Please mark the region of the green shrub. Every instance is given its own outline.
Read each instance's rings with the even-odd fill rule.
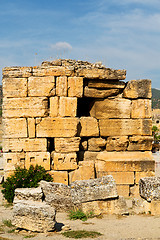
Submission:
[[[69,219],[72,220],[81,219],[79,220],[85,221],[89,218],[93,217],[93,212],[87,213],[85,214],[82,210],[78,209],[79,210],[74,211],[76,210],[71,210],[69,214]]]
[[[76,231],[67,231],[61,234],[64,236],[69,238],[73,238],[77,239],[82,238],[90,238],[88,237],[92,238],[96,238],[102,235],[101,233],[93,231],[78,230]]]
[[[16,169],[13,175],[7,178],[5,182],[2,183],[2,187],[4,188],[2,191],[3,194],[6,200],[10,203],[12,203],[14,198],[14,192],[16,188],[27,188],[38,187],[38,182],[41,180],[49,181],[53,181],[52,177],[46,171],[42,166],[38,166],[37,164],[34,168],[31,164],[29,170],[20,168],[21,167],[16,168]]]

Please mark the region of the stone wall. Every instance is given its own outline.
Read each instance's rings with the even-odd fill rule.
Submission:
[[[76,180],[84,180],[102,177],[104,175],[111,174],[117,183],[118,193],[123,196],[136,195],[138,190],[138,182],[141,177],[150,176],[154,175],[154,163],[151,152],[152,145],[151,92],[151,81],[146,79],[142,80],[132,80],[127,83],[123,81],[126,77],[126,70],[115,70],[105,67],[99,63],[92,64],[87,62],[70,60],[60,60],[50,62],[43,62],[41,66],[35,67],[7,67],[3,69],[3,126],[4,130],[3,143],[3,154],[5,165],[5,178],[14,172],[16,166],[24,167],[28,169],[30,165],[42,165],[52,175],[55,182],[68,184]]]

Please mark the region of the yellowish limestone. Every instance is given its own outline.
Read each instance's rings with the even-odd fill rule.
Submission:
[[[155,176],[155,172],[153,171],[148,171],[144,172],[135,172],[135,183],[138,184],[140,179],[146,177],[151,177]]]
[[[58,183],[62,183],[68,185],[68,172],[66,171],[57,171],[51,170],[53,171],[49,171],[49,173],[52,177],[53,178],[53,182]]]
[[[118,95],[120,91],[119,89],[105,89],[107,90],[102,89],[102,90],[94,88],[88,88],[87,85],[84,89],[84,95],[85,97],[100,98],[104,98],[114,95]]]
[[[58,152],[65,152],[63,153],[67,152],[65,153],[70,152],[78,152],[79,150],[80,141],[80,137],[75,137],[73,138],[55,138],[55,151]]]
[[[27,136],[27,122],[25,118],[17,118],[15,119],[3,119],[3,125],[4,133],[3,138],[26,138]]]
[[[59,104],[60,104],[59,109],[59,116],[64,117],[75,117],[77,113],[77,98],[73,97],[75,98],[71,97],[60,97]]]
[[[46,169],[46,170],[50,170],[50,161],[51,163],[50,157],[50,153],[48,152],[26,152],[25,167],[27,169],[29,169],[30,165],[36,166],[36,164],[40,165]]]
[[[73,153],[58,153],[54,152],[53,154],[52,152],[52,161],[53,169],[56,170],[72,170],[77,169],[78,165],[77,167],[77,154],[72,152]]]
[[[19,167],[24,168],[25,164],[25,153],[23,152],[19,153],[4,153],[3,155],[5,166],[5,171],[14,171],[16,167]]]
[[[88,150],[91,151],[101,151],[105,148],[106,142],[106,140],[102,138],[92,138],[88,140]]]
[[[125,86],[125,82],[113,80],[105,80],[107,79],[102,80],[92,79],[93,80],[88,80],[88,87],[91,88],[109,89],[111,88],[115,89],[119,88],[117,89],[123,89]]]
[[[29,138],[35,138],[36,132],[35,126],[36,120],[33,118],[29,118],[27,119],[28,125],[28,134]]]
[[[69,77],[68,80],[68,96],[71,97],[76,97],[81,98],[83,95],[83,78],[81,77]]]
[[[55,96],[56,97],[51,97],[50,100],[50,117],[57,117],[59,112],[59,97]]]
[[[26,97],[27,95],[27,78],[3,78],[3,95],[4,99],[6,97],[11,97],[15,98],[18,97],[18,98],[22,97]]]
[[[112,172],[108,171],[106,172],[97,172],[97,176],[98,178],[102,177],[106,175],[112,175],[117,185],[118,184],[125,184],[129,185],[130,184],[134,184],[134,172],[114,172],[116,171]]]
[[[52,66],[50,67],[33,67],[33,76],[43,77],[44,76],[57,76],[55,77],[64,76],[72,76],[74,73],[74,71],[70,69],[60,66]]]
[[[132,105],[131,118],[150,118],[152,117],[151,106],[151,100],[149,99],[138,99],[136,100],[132,100]]]
[[[96,119],[92,117],[81,117],[80,120],[80,136],[83,137],[99,136],[99,132],[98,123]]]
[[[117,187],[118,195],[121,196],[125,197],[129,197],[130,190],[129,189],[129,185],[119,184],[117,184],[116,187]]]
[[[129,140],[128,142],[128,137],[126,136],[118,136],[114,137],[108,137],[107,139],[106,150],[109,151],[125,151],[127,148],[128,144]]]
[[[65,76],[61,77],[57,77],[56,82],[56,95],[58,96],[62,96],[66,97],[67,95],[67,87],[68,89],[67,77]]]
[[[4,68],[3,69],[3,75],[4,77],[13,78],[27,78],[31,76],[32,74],[32,67],[6,67]]]
[[[141,151],[139,150],[143,151],[146,150],[144,151],[150,150],[152,149],[152,145],[153,137],[151,136],[131,136],[133,137],[129,137],[129,142],[128,151]]]

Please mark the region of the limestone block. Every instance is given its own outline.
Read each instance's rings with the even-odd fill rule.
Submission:
[[[160,200],[160,177],[144,177],[146,178],[141,178],[139,182],[139,189],[141,197],[142,197],[148,201],[150,202],[150,201],[155,200],[157,200],[155,201]]]
[[[151,99],[152,95],[151,90],[151,80],[147,79],[143,79],[141,80],[132,80],[128,82],[126,87],[123,92],[123,96],[126,98],[134,99],[139,98],[147,98]]]
[[[29,169],[29,168],[32,164],[35,168],[36,164],[40,165],[46,169],[44,170],[50,170],[50,153],[48,152],[26,152],[25,168],[28,169]]]
[[[23,201],[22,201],[14,205],[13,210],[13,219],[12,224],[13,224],[18,228],[20,228],[35,232],[44,232],[53,231],[55,228],[55,219],[56,213],[54,208],[44,202]]]
[[[79,151],[78,153],[78,157],[79,161],[93,161],[93,163],[96,159],[98,154],[98,152],[84,151]]]
[[[102,138],[90,138],[88,141],[88,150],[91,151],[101,151],[105,148],[106,142],[106,140]]]
[[[33,201],[42,202],[43,193],[41,188],[39,187],[35,188],[19,188],[15,189],[14,204],[21,201],[22,200],[27,201],[25,200]]]
[[[7,67],[3,68],[3,77],[14,78],[27,78],[31,76],[32,74],[32,67]]]
[[[155,216],[156,215],[160,215],[160,200],[156,201],[155,200],[151,201],[151,214]]]
[[[119,136],[136,135],[151,135],[151,128],[152,130],[151,123],[151,119],[100,119],[99,122],[100,131],[100,135],[105,137],[106,136]]]
[[[77,169],[78,165],[77,167],[77,154],[72,152],[73,153],[58,153],[54,152],[53,154],[52,152],[53,168],[55,170],[70,170]]]
[[[106,172],[97,172],[97,177],[99,178],[107,175],[111,175],[114,179],[117,185],[118,184],[125,184],[129,185],[130,184],[134,184],[134,172],[114,172],[116,171],[112,172],[108,171]]]
[[[120,80],[124,80],[126,77],[126,70],[116,70],[109,68],[94,68],[90,69],[86,68],[81,68],[76,71],[78,75],[78,76],[91,79],[107,79]]]
[[[139,150],[143,151],[146,150],[144,151],[150,150],[152,149],[152,145],[153,137],[151,136],[131,136],[133,137],[129,137],[129,145],[127,149],[129,150],[127,151],[141,151]]]
[[[3,95],[4,99],[6,97],[11,97],[15,98],[18,97],[18,98],[22,97],[26,97],[27,95],[27,78],[3,78]]]
[[[47,76],[45,77],[29,77],[28,80],[28,96],[32,96],[30,97],[37,96],[54,96],[55,94],[55,77],[53,76]]]
[[[36,126],[35,127],[36,120],[33,118],[29,118],[27,119],[28,125],[28,134],[29,138],[35,138],[36,136],[36,128],[35,130]]]
[[[77,127],[79,122],[78,118],[53,118],[47,117],[49,118],[44,118],[39,121],[40,120],[38,120],[36,128],[37,137],[72,137],[76,136],[77,132]]]
[[[95,174],[94,165],[93,161],[81,161],[83,162],[79,162],[79,168],[74,171],[70,172],[69,175],[69,182],[71,183],[77,180],[84,180],[93,179],[95,178]]]
[[[68,89],[67,77],[65,76],[61,76],[63,77],[57,77],[56,82],[56,95],[58,96],[62,96],[67,97],[67,87]]]
[[[24,168],[25,166],[25,153],[23,152],[19,153],[3,153],[4,163],[4,167],[5,171],[14,171],[16,167],[19,167]]]
[[[68,80],[68,96],[71,97],[76,97],[81,98],[83,95],[83,78],[81,77],[69,77]]]
[[[62,66],[51,66],[47,67],[41,66],[39,67],[33,67],[33,76],[43,77],[44,76],[58,76],[56,77],[61,76],[73,76],[74,72],[74,69],[70,69]]]
[[[11,138],[13,139],[5,139],[3,143],[3,152],[22,152],[22,151],[26,152],[30,151],[31,152],[43,152],[47,151],[47,139],[45,138],[35,138],[31,139],[27,138],[19,138],[15,139]]]
[[[3,119],[3,125],[4,133],[3,138],[26,138],[27,136],[27,123],[25,118],[18,118],[16,119]]]
[[[84,97],[100,98],[105,98],[111,96],[118,95],[120,91],[119,89],[105,89],[107,90],[102,89],[102,90],[94,88],[88,88],[87,85],[84,89]]]
[[[53,171],[49,171],[49,173],[52,177],[53,178],[53,182],[58,183],[62,183],[68,185],[68,172],[66,171],[57,171],[51,170]]]
[[[8,118],[13,117],[11,118],[26,117],[42,117],[47,115],[48,109],[48,99],[43,97],[28,97],[24,98],[5,98],[3,102],[3,116],[4,118]]]
[[[75,98],[71,97],[60,97],[59,104],[60,104],[59,107],[59,116],[64,117],[75,117],[77,113],[77,98],[73,97]]]
[[[149,99],[139,99],[135,100],[132,100],[132,107],[131,114],[131,118],[150,118],[152,117],[151,104],[151,100]]]
[[[116,198],[118,197],[115,181],[112,176],[109,175],[104,177],[95,179],[83,180],[73,182],[70,186],[71,188],[71,193],[72,199],[74,203],[80,203],[97,200]]]
[[[129,185],[117,184],[116,187],[117,187],[117,191],[119,196],[128,197],[129,197],[130,190],[129,189]]]
[[[154,177],[155,175],[155,171],[147,171],[145,172],[135,172],[135,183],[138,184],[141,178],[150,177]]]
[[[55,138],[55,151],[58,152],[65,152],[63,153],[67,152],[65,153],[70,152],[78,152],[79,150],[80,141],[80,137],[75,137],[73,138]]]
[[[129,140],[128,141],[128,136],[119,136],[115,137],[108,137],[107,140],[106,150],[109,151],[125,151],[127,148]]]
[[[107,118],[130,118],[131,110],[131,101],[127,99],[119,98],[113,98],[115,99],[111,99],[97,100],[95,101],[90,111],[90,115],[93,117],[100,119]]]
[[[71,209],[73,206],[71,194],[70,189],[70,187],[62,183],[58,183],[48,182],[41,180],[39,186],[41,187],[45,197],[45,202],[59,211],[63,211]]]
[[[83,137],[99,136],[99,132],[98,123],[96,119],[92,117],[81,117],[80,120],[80,136]]]
[[[137,184],[134,185],[129,187],[130,189],[130,196],[135,198],[139,198],[140,197],[139,190],[139,185]]]
[[[56,95],[55,97],[51,97],[50,100],[50,116],[53,117],[57,117],[59,112],[59,99]]]
[[[87,81],[88,83],[88,87],[91,88],[109,89],[111,88],[112,89],[124,89],[125,85],[125,82],[113,80],[109,80],[103,79],[104,80],[98,79],[92,79]]]

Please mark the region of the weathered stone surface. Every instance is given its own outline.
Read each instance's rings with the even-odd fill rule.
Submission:
[[[148,201],[156,200],[160,200],[160,177],[144,177],[146,178],[141,178],[139,182],[139,189],[141,197],[142,197]]]
[[[55,94],[55,77],[53,76],[48,76],[46,77],[29,77],[28,80],[28,96],[32,96],[30,97],[37,96],[54,96]]]
[[[129,140],[128,141],[128,136],[119,136],[115,137],[108,137],[107,140],[106,150],[109,151],[125,151],[127,148]]]
[[[53,169],[56,170],[70,170],[77,169],[78,165],[77,167],[77,154],[73,152],[71,153],[60,153],[52,152],[51,157],[52,157],[52,161]]]
[[[95,174],[94,163],[93,161],[81,161],[83,162],[79,162],[79,168],[74,171],[70,172],[69,175],[69,182],[71,183],[77,180],[84,180],[93,179],[95,178]]]
[[[45,118],[41,119],[39,123],[37,121],[37,128],[36,126],[37,133],[37,137],[72,137],[76,136],[78,123],[79,122],[78,118],[53,118],[47,117],[49,118]]]
[[[132,100],[132,107],[131,114],[131,118],[150,118],[152,117],[151,104],[151,100],[149,99],[139,99],[135,100]]]
[[[20,202],[21,200],[25,200],[42,202],[43,193],[41,188],[39,187],[37,188],[19,188],[15,189],[14,203]]]
[[[3,119],[3,127],[4,133],[3,138],[26,138],[27,136],[27,123],[25,118],[17,118],[15,119]]]
[[[108,172],[101,171],[103,172],[97,172],[97,177],[100,178],[107,175],[111,175],[114,179],[117,185],[118,184],[128,184],[126,185],[132,184],[133,186],[134,182],[134,172],[123,172],[125,171],[121,172],[117,172],[113,171],[114,172],[106,171]]]
[[[63,211],[71,209],[73,206],[71,194],[70,189],[70,187],[66,185],[61,183],[57,183],[42,181],[41,180],[39,186],[41,187],[45,197],[45,202],[59,211]]]
[[[60,104],[59,107],[59,116],[64,117],[75,117],[77,113],[77,98],[73,97],[60,97],[59,104]]]
[[[151,125],[152,121],[149,120],[151,119],[100,119],[99,121],[100,135],[105,137],[106,136],[119,136],[136,135],[151,135]]]
[[[85,180],[77,181],[71,183],[71,192],[72,198],[74,203],[81,203],[95,200],[108,199],[113,198],[117,198],[118,196],[115,181],[112,176],[109,175],[101,178]]]
[[[14,98],[19,97],[17,98],[22,97],[26,97],[27,95],[27,78],[3,78],[3,95],[4,99],[6,97],[12,97]]]
[[[14,224],[17,228],[21,228],[26,229],[31,231],[40,232],[54,231],[56,213],[54,208],[44,202],[40,203],[41,202],[26,201],[22,201],[14,205],[13,210],[13,219],[12,224]]]
[[[72,152],[78,152],[79,150],[80,141],[80,137],[75,137],[73,138],[55,138],[55,151],[58,152],[65,152],[63,153]]]
[[[81,137],[80,148],[80,150],[88,150],[88,141],[86,139],[82,139]]]
[[[19,167],[24,168],[25,166],[25,153],[23,152],[19,153],[3,153],[4,163],[5,166],[4,167],[6,171],[14,171],[16,167]]]
[[[56,95],[58,96],[62,96],[66,97],[67,95],[67,87],[68,89],[67,77],[65,76],[61,77],[58,77],[56,80]]]
[[[16,67],[7,67],[3,68],[3,77],[16,78],[26,78],[31,76],[32,74],[32,67],[18,67],[14,66]]]
[[[51,97],[50,100],[50,117],[57,117],[59,113],[59,99],[56,95],[55,97]]]
[[[68,96],[71,97],[76,97],[81,98],[83,95],[83,78],[81,77],[69,77],[68,80]]]
[[[126,98],[134,99],[139,98],[148,98],[150,99],[152,95],[151,90],[151,80],[147,79],[143,79],[141,80],[132,80],[128,82],[126,87],[123,92],[123,96]]]
[[[71,69],[61,66],[51,66],[47,67],[41,66],[39,67],[33,67],[33,76],[43,77],[44,76],[71,76],[74,74],[73,69],[69,68]]]
[[[95,101],[90,111],[90,115],[93,117],[100,119],[107,118],[130,118],[131,110],[131,101],[127,99],[119,98],[113,98],[115,99],[111,99],[97,100]]]
[[[27,97],[25,98],[5,98],[3,104],[3,116],[4,118],[13,117],[19,118],[20,117],[42,117],[47,115],[48,109],[48,99],[43,97]]]
[[[88,140],[88,151],[101,151],[105,148],[106,142],[106,140],[102,138],[92,138]]]
[[[138,184],[141,178],[150,177],[154,177],[155,175],[155,171],[147,171],[145,172],[135,172],[135,183]]]
[[[118,95],[120,91],[119,89],[111,89],[103,90],[105,89],[100,90],[95,88],[88,88],[87,85],[84,89],[84,95],[85,97],[100,98],[105,98],[111,96]]]
[[[68,185],[68,172],[66,171],[57,171],[51,170],[53,171],[49,171],[49,173],[52,177],[53,178],[53,182],[58,183],[62,183]]]
[[[46,169],[46,170],[50,170],[50,153],[48,152],[26,152],[25,167],[27,169],[29,169],[30,165],[36,166],[36,164],[40,165]]]
[[[130,192],[129,185],[125,184],[127,185],[121,184],[116,184],[117,190],[119,196],[128,197],[129,197]]]
[[[94,79],[90,79],[92,80],[88,80],[88,87],[91,88],[109,89],[111,88],[114,89],[124,89],[125,85],[125,82],[113,80],[109,80],[103,79],[105,80]]]
[[[159,215],[160,215],[160,200],[156,201],[158,200],[152,200],[151,203],[151,214],[155,216],[156,214],[156,216]]]
[[[133,137],[129,137],[129,145],[127,149],[129,150],[127,151],[141,151],[139,150],[143,151],[150,150],[152,149],[152,145],[153,137],[151,136],[131,136]]]
[[[94,68],[90,69],[86,68],[81,68],[77,70],[78,77],[79,76],[86,78],[92,79],[94,78],[105,79],[122,80],[126,78],[126,70],[116,70],[109,68]]]
[[[96,119],[92,117],[81,117],[80,120],[80,125],[79,130],[81,138],[82,137],[98,136],[99,136],[99,132],[98,123]]]
[[[29,138],[35,138],[36,136],[36,125],[35,127],[36,122],[35,118],[29,118],[27,119],[28,125],[28,134]]]
[[[47,151],[47,139],[43,138],[32,138],[34,139],[25,138],[15,139],[11,138],[13,139],[5,139],[3,142],[3,151],[6,152],[23,152],[21,151],[29,152],[27,151],[34,152],[43,152]]]

